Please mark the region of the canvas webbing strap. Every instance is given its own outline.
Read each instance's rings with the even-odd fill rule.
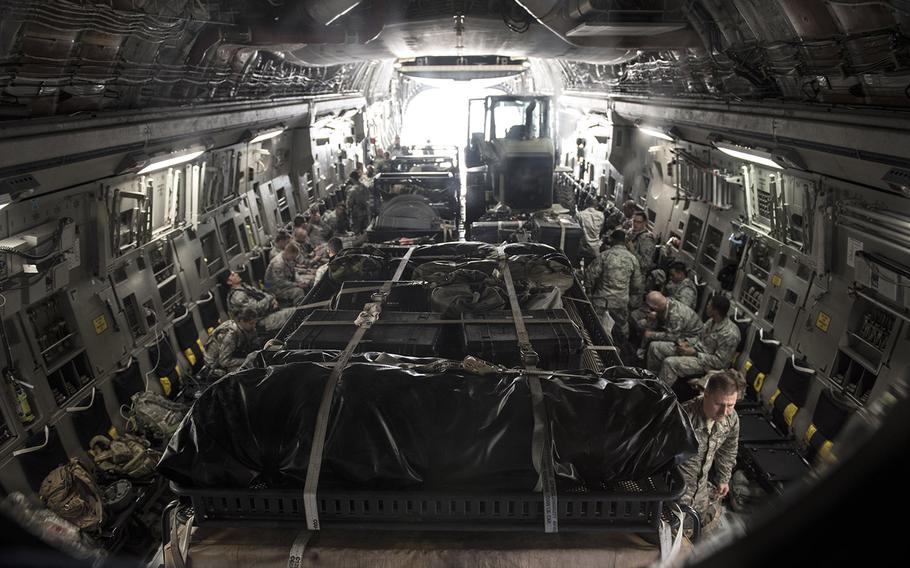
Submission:
[[[558,532],[558,521],[557,498],[554,465],[552,459],[552,445],[540,379],[536,375],[538,371],[539,356],[533,349],[518,301],[507,258],[502,249],[499,249],[500,261],[500,270],[507,289],[523,367],[532,372],[527,375],[531,397],[534,421],[532,437],[532,462],[540,476],[539,485],[543,495],[545,532],[552,533]]]
[[[316,495],[323,456],[329,416],[336,388],[340,381],[342,373],[359,343],[370,326],[365,323],[359,325],[345,348],[339,356],[325,386],[316,421],[309,459],[303,497],[304,509],[307,526],[310,530],[320,530],[320,525]],[[365,304],[363,313],[368,312],[374,314],[374,319],[378,319],[381,312],[381,305],[387,297],[394,283],[400,279],[415,247],[410,247],[401,260],[392,279],[384,283],[371,302]]]
[[[313,534],[311,530],[303,529],[296,536],[289,553],[287,568],[300,568],[303,564],[303,556],[306,550],[306,548]]]

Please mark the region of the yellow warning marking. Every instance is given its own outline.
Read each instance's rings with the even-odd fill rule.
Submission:
[[[808,444],[817,432],[817,428],[814,424],[810,424],[805,435],[805,440]]]
[[[792,426],[792,422],[794,417],[798,410],[798,408],[795,404],[791,403],[784,409],[783,413],[785,421],[788,426]]]
[[[102,314],[97,317],[92,320],[92,321],[96,334],[100,334],[108,329],[108,324],[105,316],[106,315]]]
[[[822,331],[827,333],[831,320],[830,316],[824,312],[819,312],[816,322],[816,327]]]
[[[163,394],[166,396],[170,395],[172,389],[171,380],[167,377],[160,377],[159,380],[163,390]]]
[[[766,375],[763,373],[758,373],[754,382],[753,386],[756,393],[760,393],[761,392]]]
[[[780,275],[772,275],[771,282],[774,287],[778,287],[782,284],[782,279]]]

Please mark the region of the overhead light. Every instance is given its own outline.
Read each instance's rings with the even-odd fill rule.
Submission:
[[[283,126],[278,127],[260,132],[250,139],[249,143],[251,144],[260,142],[274,138],[283,133],[287,129]]]
[[[787,148],[777,148],[769,149],[747,146],[720,139],[715,135],[708,138],[716,149],[729,156],[775,169],[783,169],[789,167],[804,169],[804,164],[796,152]]]
[[[359,5],[362,2],[357,1],[339,13],[338,13],[323,25],[327,26],[331,24],[337,20],[345,15]]]
[[[206,152],[204,148],[200,150],[186,152],[170,156],[162,159],[158,159],[150,162],[137,172],[138,175],[149,173],[194,160]]]
[[[675,132],[673,128],[667,129],[667,130],[640,124],[636,124],[637,129],[644,134],[664,140],[672,142],[676,140]]]

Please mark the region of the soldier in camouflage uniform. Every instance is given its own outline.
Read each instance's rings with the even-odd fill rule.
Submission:
[[[332,211],[328,212],[323,219],[324,223],[328,226],[331,232],[332,236],[340,236],[346,233],[350,230],[350,225],[347,213],[347,208],[345,203],[339,202]]]
[[[205,364],[212,377],[220,377],[237,369],[242,365],[247,355],[255,349],[256,333],[256,319],[254,311],[245,307],[231,319],[219,325],[208,338],[204,346]]]
[[[645,303],[650,308],[646,318],[637,322],[640,328],[644,330],[642,336],[642,348],[647,353],[651,353],[650,346],[663,342],[671,342],[675,344],[678,340],[691,340],[698,336],[702,328],[702,322],[696,313],[684,305],[666,297],[659,292],[653,291],[646,296]],[[652,364],[647,366],[652,369]]]
[[[648,275],[654,267],[654,254],[656,247],[656,241],[654,235],[647,229],[647,217],[645,213],[637,210],[632,216],[631,230],[628,236],[628,240],[630,248],[638,260],[640,269],[643,275]]]
[[[628,324],[630,293],[640,295],[643,282],[637,259],[625,246],[625,233],[618,229],[610,235],[610,246],[597,257],[586,271],[585,277],[586,285],[596,312],[600,315],[605,311],[609,312],[615,323],[615,329],[623,340],[628,336]]]
[[[697,454],[681,464],[680,469],[686,485],[685,490],[680,502],[693,507],[699,515],[703,527],[709,526],[718,516],[721,500],[729,493],[729,484],[736,461],[739,432],[739,419],[735,410],[740,384],[733,370],[715,374],[709,378],[704,395],[684,403],[683,408],[690,418],[698,444]]]
[[[290,234],[285,229],[279,229],[275,237],[274,242],[269,255],[269,262],[281,254],[286,246],[291,240]]]
[[[690,278],[688,278],[686,265],[682,262],[676,261],[671,264],[668,270],[669,276],[669,280],[664,287],[664,295],[677,301],[692,309],[696,309],[697,297],[697,288]]]
[[[285,248],[281,255],[277,256],[269,263],[265,277],[265,285],[269,292],[273,294],[280,304],[287,307],[300,304],[306,294],[305,283],[297,279],[296,264],[300,251],[295,242],[290,242]]]
[[[703,375],[709,371],[726,369],[731,363],[732,357],[739,342],[740,334],[738,327],[727,317],[730,303],[726,297],[718,294],[712,297],[707,308],[709,317],[698,337],[691,341],[666,342],[660,341],[652,343],[648,351],[648,368],[657,373],[666,384],[671,385],[681,376]]]
[[[225,283],[229,288],[227,295],[227,304],[229,313],[233,315],[244,309],[252,310],[258,321],[258,326],[267,332],[277,332],[293,314],[295,310],[291,308],[280,309],[275,296],[243,282],[237,272],[231,271],[225,279]]]
[[[332,232],[330,228],[324,221],[320,213],[316,210],[311,214],[307,229],[309,241],[314,247],[325,244],[331,236]]]
[[[346,206],[350,215],[351,227],[352,231],[356,234],[361,234],[365,232],[371,217],[371,209],[372,195],[368,188],[361,183],[358,171],[353,171],[350,176],[349,185],[347,189]]]

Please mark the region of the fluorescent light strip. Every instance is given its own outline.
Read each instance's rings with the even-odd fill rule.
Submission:
[[[674,138],[664,132],[651,128],[642,126],[638,126],[638,129],[643,133],[663,140],[670,141],[674,141]]]
[[[204,154],[205,150],[201,150],[169,158],[159,161],[151,163],[139,171],[138,174],[143,174],[148,173],[166,168],[193,160]]]
[[[744,151],[736,150],[730,148],[717,146],[718,150],[732,157],[770,167],[777,169],[783,169],[783,166],[771,159]]]
[[[254,137],[249,143],[251,144],[274,138],[283,133],[286,130],[283,128],[278,128],[278,129],[267,131]]]
[[[327,26],[331,24],[337,20],[345,15],[359,5],[361,2],[358,1],[337,15],[324,24]]]

